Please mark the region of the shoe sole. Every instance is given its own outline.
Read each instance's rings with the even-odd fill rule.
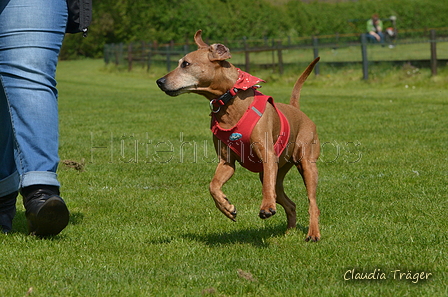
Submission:
[[[38,236],[51,236],[59,234],[68,224],[69,220],[69,212],[67,207],[65,203],[58,197],[50,197],[44,204],[37,214],[35,221],[37,228],[33,233]]]

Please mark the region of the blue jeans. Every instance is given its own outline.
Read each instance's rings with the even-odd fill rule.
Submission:
[[[366,35],[367,41],[371,43],[384,43],[385,37],[383,32],[379,32],[377,33],[380,37],[380,41],[379,41],[375,38],[376,37],[368,33]]]
[[[0,197],[14,192],[21,188],[33,185],[48,185],[59,186],[56,173],[59,160],[58,153],[58,107],[55,75],[59,52],[63,41],[68,14],[66,0],[0,0]]]

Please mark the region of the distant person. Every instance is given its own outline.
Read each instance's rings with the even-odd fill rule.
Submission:
[[[368,20],[366,25],[367,31],[366,29],[367,33],[366,36],[368,41],[374,43],[384,43],[383,23],[380,19],[378,14],[373,14],[371,19]]]

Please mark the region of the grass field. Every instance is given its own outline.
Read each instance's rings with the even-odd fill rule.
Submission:
[[[195,94],[172,98],[159,91],[154,81],[163,73],[136,71],[128,73],[105,67],[99,60],[61,62],[58,69],[60,100],[60,166],[58,172],[63,194],[71,212],[70,224],[60,235],[49,239],[40,239],[27,235],[23,205],[19,202],[13,233],[0,236],[0,296],[362,296],[448,296],[447,215],[448,153],[448,81],[445,69],[439,77],[431,78],[428,70],[394,69],[371,74],[372,80],[363,83],[361,71],[350,69],[328,72],[318,77],[310,77],[302,92],[301,107],[317,124],[323,152],[318,164],[320,175],[318,198],[322,239],[317,243],[304,242],[308,221],[306,194],[298,172],[291,170],[285,182],[286,191],[298,206],[298,228],[285,235],[286,219],[282,210],[267,221],[257,218],[262,192],[257,175],[240,167],[223,189],[239,211],[236,223],[231,222],[216,209],[207,189],[216,164],[209,129],[208,102]],[[261,90],[281,102],[287,102],[294,80],[288,77],[280,78],[265,71],[253,74],[269,80]]]

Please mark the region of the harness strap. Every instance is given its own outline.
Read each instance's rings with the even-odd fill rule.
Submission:
[[[215,117],[212,115],[211,125],[211,129],[214,135],[218,137],[222,141],[240,157],[240,164],[251,171],[255,172],[259,172],[263,171],[263,165],[261,160],[253,153],[252,148],[253,144],[249,141],[254,127],[263,114],[265,110],[268,101],[276,110],[280,118],[281,126],[280,132],[274,146],[274,151],[279,157],[288,144],[290,131],[289,123],[283,113],[278,110],[273,101],[272,97],[264,95],[256,90],[255,94],[254,101],[242,117],[235,126],[229,129],[224,129],[220,127]]]

